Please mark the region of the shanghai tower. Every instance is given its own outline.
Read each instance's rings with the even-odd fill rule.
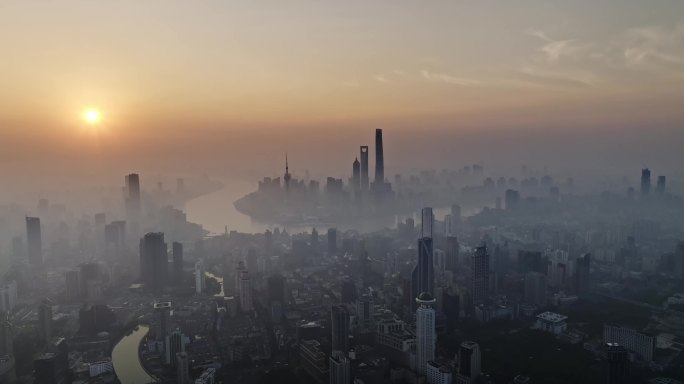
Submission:
[[[376,129],[375,136],[376,163],[375,166],[375,181],[376,188],[380,188],[384,182],[384,161],[383,148],[382,133],[382,129]]]

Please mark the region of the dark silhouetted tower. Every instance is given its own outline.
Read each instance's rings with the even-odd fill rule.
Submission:
[[[27,239],[27,251],[30,265],[34,268],[41,268],[43,263],[42,248],[42,240],[40,219],[36,217],[26,217]]]
[[[361,167],[360,163],[357,158],[356,158],[353,163],[352,184],[352,188],[353,192],[355,195],[359,194],[359,193],[361,189]]]
[[[39,337],[42,342],[47,343],[52,339],[52,308],[53,302],[48,299],[43,299],[39,305],[38,309],[39,331]]]
[[[167,246],[164,241],[164,233],[155,233],[149,232],[140,241],[140,272],[141,280],[148,288],[157,289],[161,289],[165,284],[167,280],[167,271],[168,265]]]
[[[125,177],[125,201],[127,212],[130,217],[136,217],[140,214],[141,202],[141,196],[139,176],[138,174],[130,174]]]
[[[337,350],[341,351],[346,355],[349,350],[349,345],[348,343],[350,323],[349,313],[344,305],[334,305],[331,309],[331,325],[332,335],[331,340],[332,346],[332,350]]]
[[[472,341],[463,341],[460,346],[458,356],[459,361],[458,368],[458,373],[456,382],[461,383],[473,383],[479,377],[481,370],[481,355],[479,345]]]
[[[368,150],[368,146],[361,146],[360,149],[360,182],[362,191],[367,191],[369,188],[369,167]]]
[[[472,278],[472,286],[471,290],[473,303],[474,305],[485,304],[488,298],[489,294],[489,256],[486,245],[482,245],[476,248],[471,260]]]
[[[430,296],[434,296],[434,276],[433,253],[433,232],[434,218],[432,208],[427,207],[422,209],[421,235],[418,241],[418,260],[413,272],[412,279],[412,297],[418,297],[421,293],[425,292],[430,294]],[[413,304],[415,309],[418,304]]]
[[[643,170],[642,168],[641,179],[641,193],[642,197],[646,197],[650,194],[651,184],[651,173],[649,169],[648,168],[644,168]]]
[[[376,129],[375,134],[375,148],[376,152],[375,175],[375,182],[376,188],[382,188],[384,184],[384,157],[383,148],[382,129]]]
[[[284,182],[286,191],[289,191],[291,178],[291,174],[289,172],[289,165],[287,153],[286,154],[286,164],[284,178]]]

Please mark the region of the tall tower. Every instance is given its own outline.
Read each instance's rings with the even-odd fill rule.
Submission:
[[[471,265],[472,273],[472,293],[473,305],[485,304],[489,295],[489,255],[486,246],[483,245],[476,248],[475,252],[472,257]]]
[[[248,270],[242,270],[240,273],[240,284],[239,288],[240,306],[242,311],[248,312],[253,310],[253,306],[251,286],[251,282]]]
[[[287,152],[286,155],[286,164],[284,178],[284,182],[286,191],[289,191],[291,178],[291,174],[289,172],[289,166]]]
[[[368,150],[368,146],[360,146],[360,174],[361,180],[360,178],[361,189],[366,192],[369,188],[369,167]]]
[[[131,218],[137,217],[140,214],[141,200],[140,183],[138,174],[130,174],[125,176],[125,203],[128,215]]]
[[[435,324],[435,311],[433,307],[436,301],[429,293],[423,291],[415,300],[418,305],[416,313],[416,366],[417,370],[420,375],[425,375],[428,362],[434,360],[435,356],[436,337]]]
[[[642,168],[641,179],[641,195],[644,199],[646,196],[647,198],[650,193],[651,185],[650,171],[648,168],[644,168],[643,170]]]
[[[346,355],[349,350],[348,337],[349,339],[350,318],[349,313],[344,305],[334,305],[331,309],[331,328],[332,334],[331,336],[332,350],[337,350],[341,351]]]
[[[342,351],[337,350],[333,350],[329,359],[329,368],[330,384],[351,384],[351,368],[350,361]]]
[[[431,207],[426,207],[422,209],[421,235],[418,240],[418,258],[412,278],[412,297],[416,297],[423,292],[429,293],[432,297],[434,294],[434,279],[433,232],[434,217]]]
[[[360,193],[361,187],[361,167],[358,159],[357,157],[353,163],[352,184],[352,188],[354,195],[358,195]]]
[[[376,129],[375,134],[375,147],[376,153],[375,176],[375,181],[376,187],[381,189],[384,184],[384,157],[383,148],[382,129]]]
[[[189,369],[189,358],[187,352],[180,352],[176,354],[177,379],[177,384],[190,384]]]
[[[27,239],[27,251],[30,264],[32,268],[41,268],[43,263],[42,250],[42,239],[40,218],[36,217],[26,217]]]
[[[461,343],[459,350],[459,362],[457,380],[458,383],[474,383],[480,374],[481,372],[481,352],[478,344],[472,341],[465,341]]]
[[[164,241],[164,233],[155,233],[149,232],[140,241],[140,276],[143,283],[149,288],[156,289],[160,289],[166,284],[167,278],[168,259],[167,252],[167,246]]]
[[[48,299],[43,299],[39,305],[38,309],[39,331],[39,336],[41,341],[45,343],[49,343],[52,337],[52,307],[53,303]]]

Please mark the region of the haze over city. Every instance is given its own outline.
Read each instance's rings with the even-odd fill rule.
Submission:
[[[5,181],[0,189],[0,383],[136,383],[525,384],[533,383],[684,384],[684,178],[681,149],[684,139],[684,4],[683,0],[473,1],[180,1],[9,1],[0,2],[0,173]]]

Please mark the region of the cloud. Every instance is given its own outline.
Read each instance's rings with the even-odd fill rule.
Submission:
[[[684,64],[684,22],[671,27],[657,26],[640,27],[628,29],[621,37],[619,42],[623,45],[622,50],[624,58],[627,64],[633,67],[643,66],[647,66],[665,67],[675,65],[679,71]]]
[[[385,75],[379,74],[375,76],[375,80],[379,82],[385,83],[389,83],[390,81]]]
[[[436,82],[449,84],[463,86],[472,86],[483,85],[483,83],[477,80],[449,75],[447,74],[430,72],[429,70],[421,70],[421,76],[427,80],[431,82]]]
[[[591,44],[583,44],[575,39],[565,40],[551,41],[543,45],[539,48],[547,60],[553,62],[558,61],[563,58],[567,58],[576,60],[581,58],[591,49]]]

